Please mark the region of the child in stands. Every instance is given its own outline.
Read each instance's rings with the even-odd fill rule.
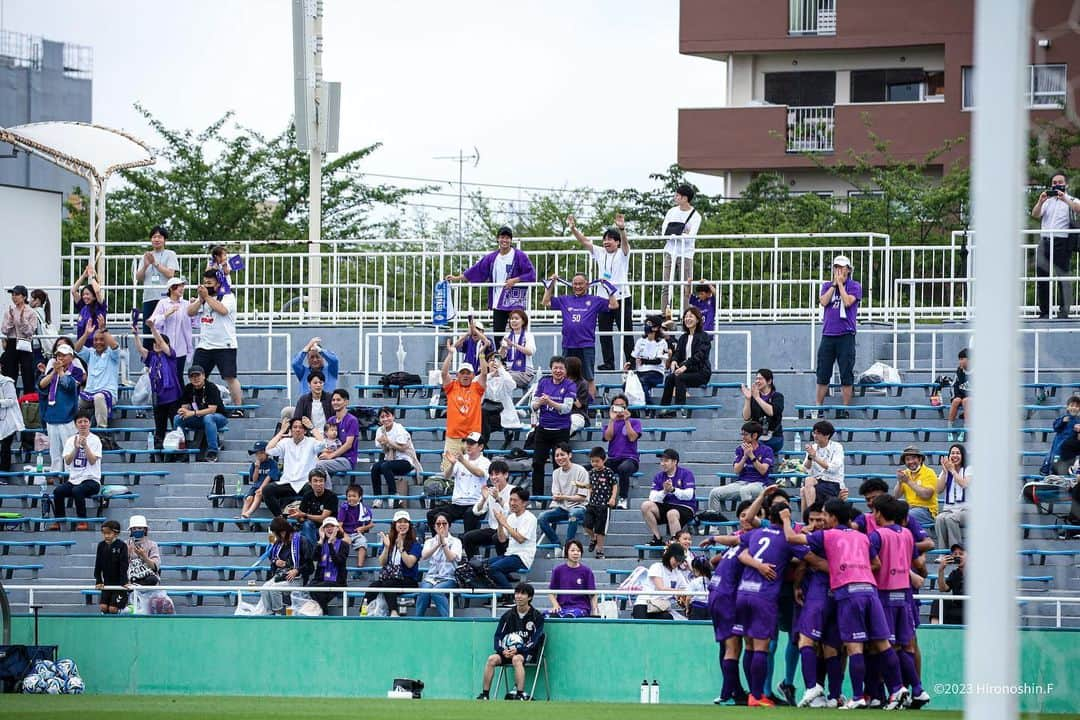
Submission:
[[[109,519],[103,523],[101,531],[103,539],[97,546],[94,570],[95,586],[100,592],[99,607],[102,614],[117,614],[127,605],[128,593],[121,590],[105,590],[105,586],[122,586],[128,582],[129,557],[126,544],[119,537],[122,528],[117,521]]]
[[[337,519],[341,525],[343,531],[349,538],[352,549],[357,550],[357,567],[363,567],[366,561],[367,553],[367,542],[365,533],[373,529],[372,512],[363,502],[363,488],[356,484],[350,484],[346,491],[346,500],[339,505],[337,513]]]
[[[618,496],[618,475],[605,465],[607,454],[603,447],[597,446],[590,451],[589,485],[588,489],[589,497],[585,510],[583,525],[585,532],[590,537],[589,552],[595,551],[595,557],[599,559],[605,558],[604,550],[607,526],[610,510],[616,507]]]

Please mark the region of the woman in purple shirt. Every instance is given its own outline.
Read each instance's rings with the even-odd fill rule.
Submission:
[[[544,614],[549,617],[576,618],[598,615],[596,595],[560,594],[553,591],[562,590],[596,590],[594,574],[591,569],[581,563],[583,552],[583,546],[577,539],[570,539],[564,545],[565,564],[553,568],[549,588],[552,592],[550,598],[552,607]]]
[[[72,286],[70,292],[75,305],[75,310],[78,314],[76,329],[76,337],[82,336],[90,319],[94,318],[95,328],[104,328],[106,315],[108,311],[103,290],[97,280],[93,265],[89,264]],[[87,344],[93,343],[94,331],[86,339]],[[82,284],[85,278],[86,284]]]
[[[544,495],[544,486],[545,467],[552,455],[555,447],[560,443],[569,441],[570,433],[572,407],[577,394],[577,385],[567,377],[565,359],[557,354],[550,359],[551,376],[540,379],[531,405],[532,409],[538,411],[538,421],[533,431],[532,495]]]
[[[608,444],[608,457],[604,464],[619,475],[619,508],[626,509],[629,492],[630,479],[639,468],[638,441],[642,432],[642,426],[640,420],[631,417],[628,407],[628,398],[621,393],[612,398],[609,414],[610,421],[603,430],[603,438]]]
[[[155,323],[151,321],[148,325],[153,337],[153,345],[149,351],[141,341],[138,324],[132,324],[132,330],[137,342],[136,347],[147,368],[154,401],[154,418],[155,422],[154,445],[156,449],[161,449],[170,422],[177,412],[182,389],[175,367],[175,351],[171,348],[168,337],[160,333]]]

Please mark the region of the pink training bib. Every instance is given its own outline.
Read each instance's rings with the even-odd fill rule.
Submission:
[[[906,528],[900,528],[898,532],[895,525],[888,527],[878,527],[877,532],[882,544],[879,553],[880,568],[874,573],[879,590],[906,590],[910,585],[910,576],[911,560],[914,549],[914,538]]]
[[[869,540],[867,536],[857,531],[836,528],[824,531],[825,548],[830,572],[830,588],[834,590],[853,583],[875,584],[875,579],[870,569]]]

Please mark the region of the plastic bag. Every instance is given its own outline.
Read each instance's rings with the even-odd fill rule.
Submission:
[[[645,394],[640,380],[635,371],[630,371],[625,374],[624,385],[624,393],[628,400],[630,406],[645,405]]]
[[[389,607],[383,595],[379,594],[374,601],[369,603],[367,615],[369,617],[389,617]]]
[[[242,595],[238,600],[236,609],[233,614],[236,616],[259,616],[269,614],[265,607],[261,596],[257,603],[251,603],[244,601]]]
[[[130,402],[134,405],[151,405],[151,386],[149,372],[144,372],[139,377],[133,389]]]
[[[319,605],[314,599],[308,599],[296,607],[293,612],[294,616],[318,617],[324,614],[321,607]]]
[[[620,591],[636,592],[645,589],[647,583],[652,588],[652,584],[648,581],[648,569],[644,566],[639,565],[632,570],[630,574],[619,586]]]
[[[175,429],[166,433],[163,442],[163,449],[168,450],[176,450],[183,449],[186,444],[186,438],[183,429]]]
[[[606,619],[619,619],[619,614],[618,603],[614,600],[604,600],[597,603],[599,618]]]
[[[877,361],[859,375],[856,381],[857,384],[896,383],[902,382],[899,371],[883,362]]]
[[[168,615],[175,614],[175,607],[172,600],[164,590],[142,590],[136,589],[133,593],[133,615]]]

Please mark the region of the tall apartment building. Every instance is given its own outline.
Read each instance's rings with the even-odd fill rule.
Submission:
[[[35,122],[64,120],[90,122],[92,117],[92,53],[90,48],[9,31],[0,31],[0,127],[8,127]],[[21,152],[13,158],[11,146],[0,143],[0,184],[68,193],[77,185],[85,188],[85,183],[78,177],[40,158]]]
[[[900,161],[918,161],[950,139],[965,139],[933,162],[927,172],[939,175],[955,162],[966,162],[970,151],[971,109],[978,100],[973,95],[974,0],[680,0],[680,53],[724,61],[726,96],[725,107],[679,110],[678,161],[687,170],[724,176],[728,196],[740,194],[757,172],[781,172],[792,191],[845,195],[853,189],[817,167],[815,159],[829,166],[848,158],[850,150],[881,162],[866,128],[889,142],[889,155]],[[1033,121],[1069,122],[1068,111],[1075,113],[1074,80],[1080,70],[1080,35],[1068,25],[1074,3],[1060,0],[1035,0],[1027,98]]]

